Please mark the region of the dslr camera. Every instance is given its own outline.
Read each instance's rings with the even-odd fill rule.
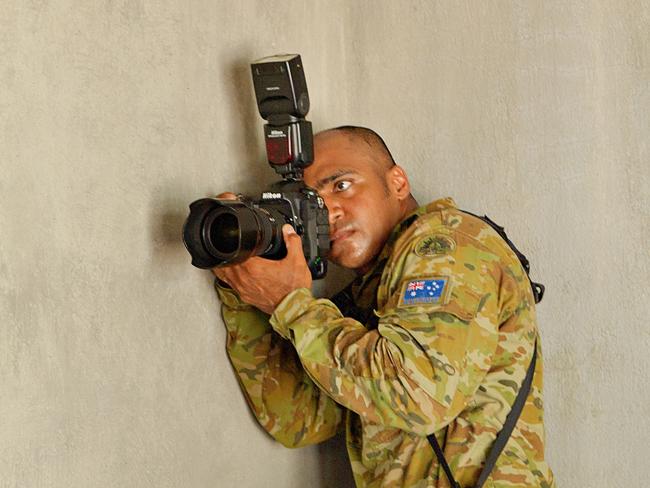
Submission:
[[[253,62],[251,66],[253,81],[259,113],[267,122],[264,127],[266,151],[269,164],[283,178],[263,191],[258,201],[242,197],[237,200],[223,200],[215,198],[202,198],[191,203],[189,215],[183,227],[183,241],[192,258],[192,265],[204,269],[239,263],[253,256],[277,260],[287,256],[281,229],[285,223],[291,224],[301,238],[304,254],[313,279],[323,278],[327,271],[327,256],[329,249],[328,212],[323,200],[314,189],[307,187],[303,181],[303,170],[313,162],[313,135],[310,121],[305,120],[310,105],[302,62],[299,55],[276,55]]]

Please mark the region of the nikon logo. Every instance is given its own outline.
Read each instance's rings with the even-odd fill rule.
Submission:
[[[262,195],[262,199],[280,199],[282,198],[282,194],[281,193],[267,192],[263,192]]]
[[[280,87],[278,86],[275,86],[271,87],[266,87],[266,90],[269,91],[276,91],[280,90]]]

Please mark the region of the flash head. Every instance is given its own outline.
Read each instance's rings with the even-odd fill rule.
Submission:
[[[303,67],[300,55],[293,54],[289,55],[277,55],[259,59],[251,64],[255,92],[259,112],[266,121],[265,128],[265,141],[268,161],[272,168],[285,179],[302,179],[302,171],[313,162],[313,136],[311,123],[304,118],[308,113],[310,104]]]
[[[251,65],[255,92],[260,115],[266,120],[275,115],[287,115],[297,118],[304,118],[309,110],[310,104],[304,72],[300,55],[294,54],[285,54],[266,57],[255,61]]]
[[[201,268],[210,268],[238,263],[254,256],[270,259],[281,259],[287,254],[282,232],[283,224],[290,224],[301,238],[303,252],[313,279],[325,277],[329,247],[328,210],[317,191],[306,186],[303,179],[304,171],[313,161],[313,136],[311,123],[304,118],[309,110],[309,100],[301,58],[295,54],[266,57],[252,63],[251,68],[259,112],[266,121],[264,132],[268,162],[275,172],[282,176],[282,181],[276,182],[255,201],[242,199],[236,201],[205,198],[190,203],[190,212],[183,229],[183,241],[192,258],[192,265]]]

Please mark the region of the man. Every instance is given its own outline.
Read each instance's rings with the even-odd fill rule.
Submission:
[[[554,486],[553,476],[544,459],[544,437],[541,393],[542,369],[533,296],[528,278],[517,257],[499,235],[481,220],[458,210],[451,199],[438,200],[420,209],[411,194],[409,181],[403,169],[395,164],[380,136],[365,128],[344,127],[323,132],[314,137],[315,161],[305,172],[305,183],[319,191],[329,210],[332,261],[355,270],[359,276],[347,291],[355,317],[347,316],[331,301],[312,297],[311,278],[302,252],[300,237],[287,225],[283,228],[288,256],[277,262],[254,257],[239,265],[212,270],[222,283],[217,288],[228,333],[227,350],[248,401],[262,426],[284,446],[297,447],[320,442],[334,435],[345,415],[348,451],[356,483],[359,487],[449,487],[449,482],[425,436],[435,433],[455,478],[462,487],[475,485],[485,459],[511,408],[537,344],[538,354],[533,386],[511,437],[491,473],[487,487]]]

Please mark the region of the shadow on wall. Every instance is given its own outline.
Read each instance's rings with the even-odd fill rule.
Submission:
[[[188,276],[190,257],[182,242],[182,228],[189,211],[189,202],[225,191],[239,192],[256,198],[267,185],[279,178],[267,163],[263,143],[263,126],[265,122],[259,115],[253,90],[250,69],[251,55],[240,55],[227,66],[229,67],[220,80],[227,88],[227,103],[223,108],[229,112],[227,119],[233,122],[225,127],[217,127],[213,139],[204,143],[214,145],[214,149],[207,152],[215,155],[214,166],[227,170],[222,173],[230,177],[227,181],[220,180],[200,179],[196,172],[188,172],[187,180],[172,179],[155,186],[150,200],[148,237],[151,246],[150,267],[157,275],[157,280],[172,283],[178,282],[179,277]],[[315,447],[318,456],[320,488],[354,488],[354,483],[346,451],[344,434],[340,433],[332,439]],[[339,268],[333,267],[326,280],[316,283],[320,296],[329,296],[343,287],[352,276]],[[203,273],[206,287],[212,287],[213,275],[207,271]],[[263,432],[268,435],[257,422],[253,414],[249,409],[251,420]],[[225,159],[224,154],[237,154],[234,159]],[[205,194],[194,194],[198,186]],[[210,171],[210,176],[220,172]]]
[[[159,271],[163,270],[169,276],[176,275],[189,265],[190,258],[182,242],[182,228],[189,211],[189,203],[200,198],[211,197],[225,191],[247,194],[256,198],[261,191],[260,181],[271,179],[274,174],[263,157],[262,137],[263,121],[257,111],[250,70],[251,54],[240,55],[228,64],[228,68],[220,78],[227,91],[226,98],[228,103],[221,107],[229,112],[226,120],[233,121],[225,127],[215,127],[211,140],[204,143],[215,147],[207,152],[214,155],[213,166],[204,180],[197,171],[189,171],[187,180],[179,184],[177,179],[163,183],[154,189],[150,210],[151,216],[149,234],[152,247],[152,265]],[[219,174],[233,176],[227,182],[210,176]],[[196,187],[205,188],[202,193],[193,194]],[[227,158],[226,154],[237,154],[235,158]]]
[[[355,485],[347,454],[345,442],[345,432],[339,432],[335,437],[317,446],[318,451],[320,475],[319,477],[320,481],[319,488],[354,488]]]
[[[151,245],[151,252],[150,265],[159,278],[175,281],[186,273],[190,265],[190,257],[185,248],[182,241],[182,228],[189,211],[188,204],[182,196],[188,193],[171,183],[156,189],[151,200],[149,236]]]
[[[237,168],[236,175],[236,188],[222,189],[218,191],[232,191],[257,198],[263,189],[272,180],[278,179],[275,173],[267,162],[264,145],[263,126],[266,122],[259,114],[253,88],[250,64],[253,59],[252,53],[241,55],[231,62],[225,77],[225,83],[227,87],[228,99],[234,102],[230,107],[229,119],[234,123],[228,125],[228,142],[237,156],[236,160],[218,162],[218,164],[232,164]]]

